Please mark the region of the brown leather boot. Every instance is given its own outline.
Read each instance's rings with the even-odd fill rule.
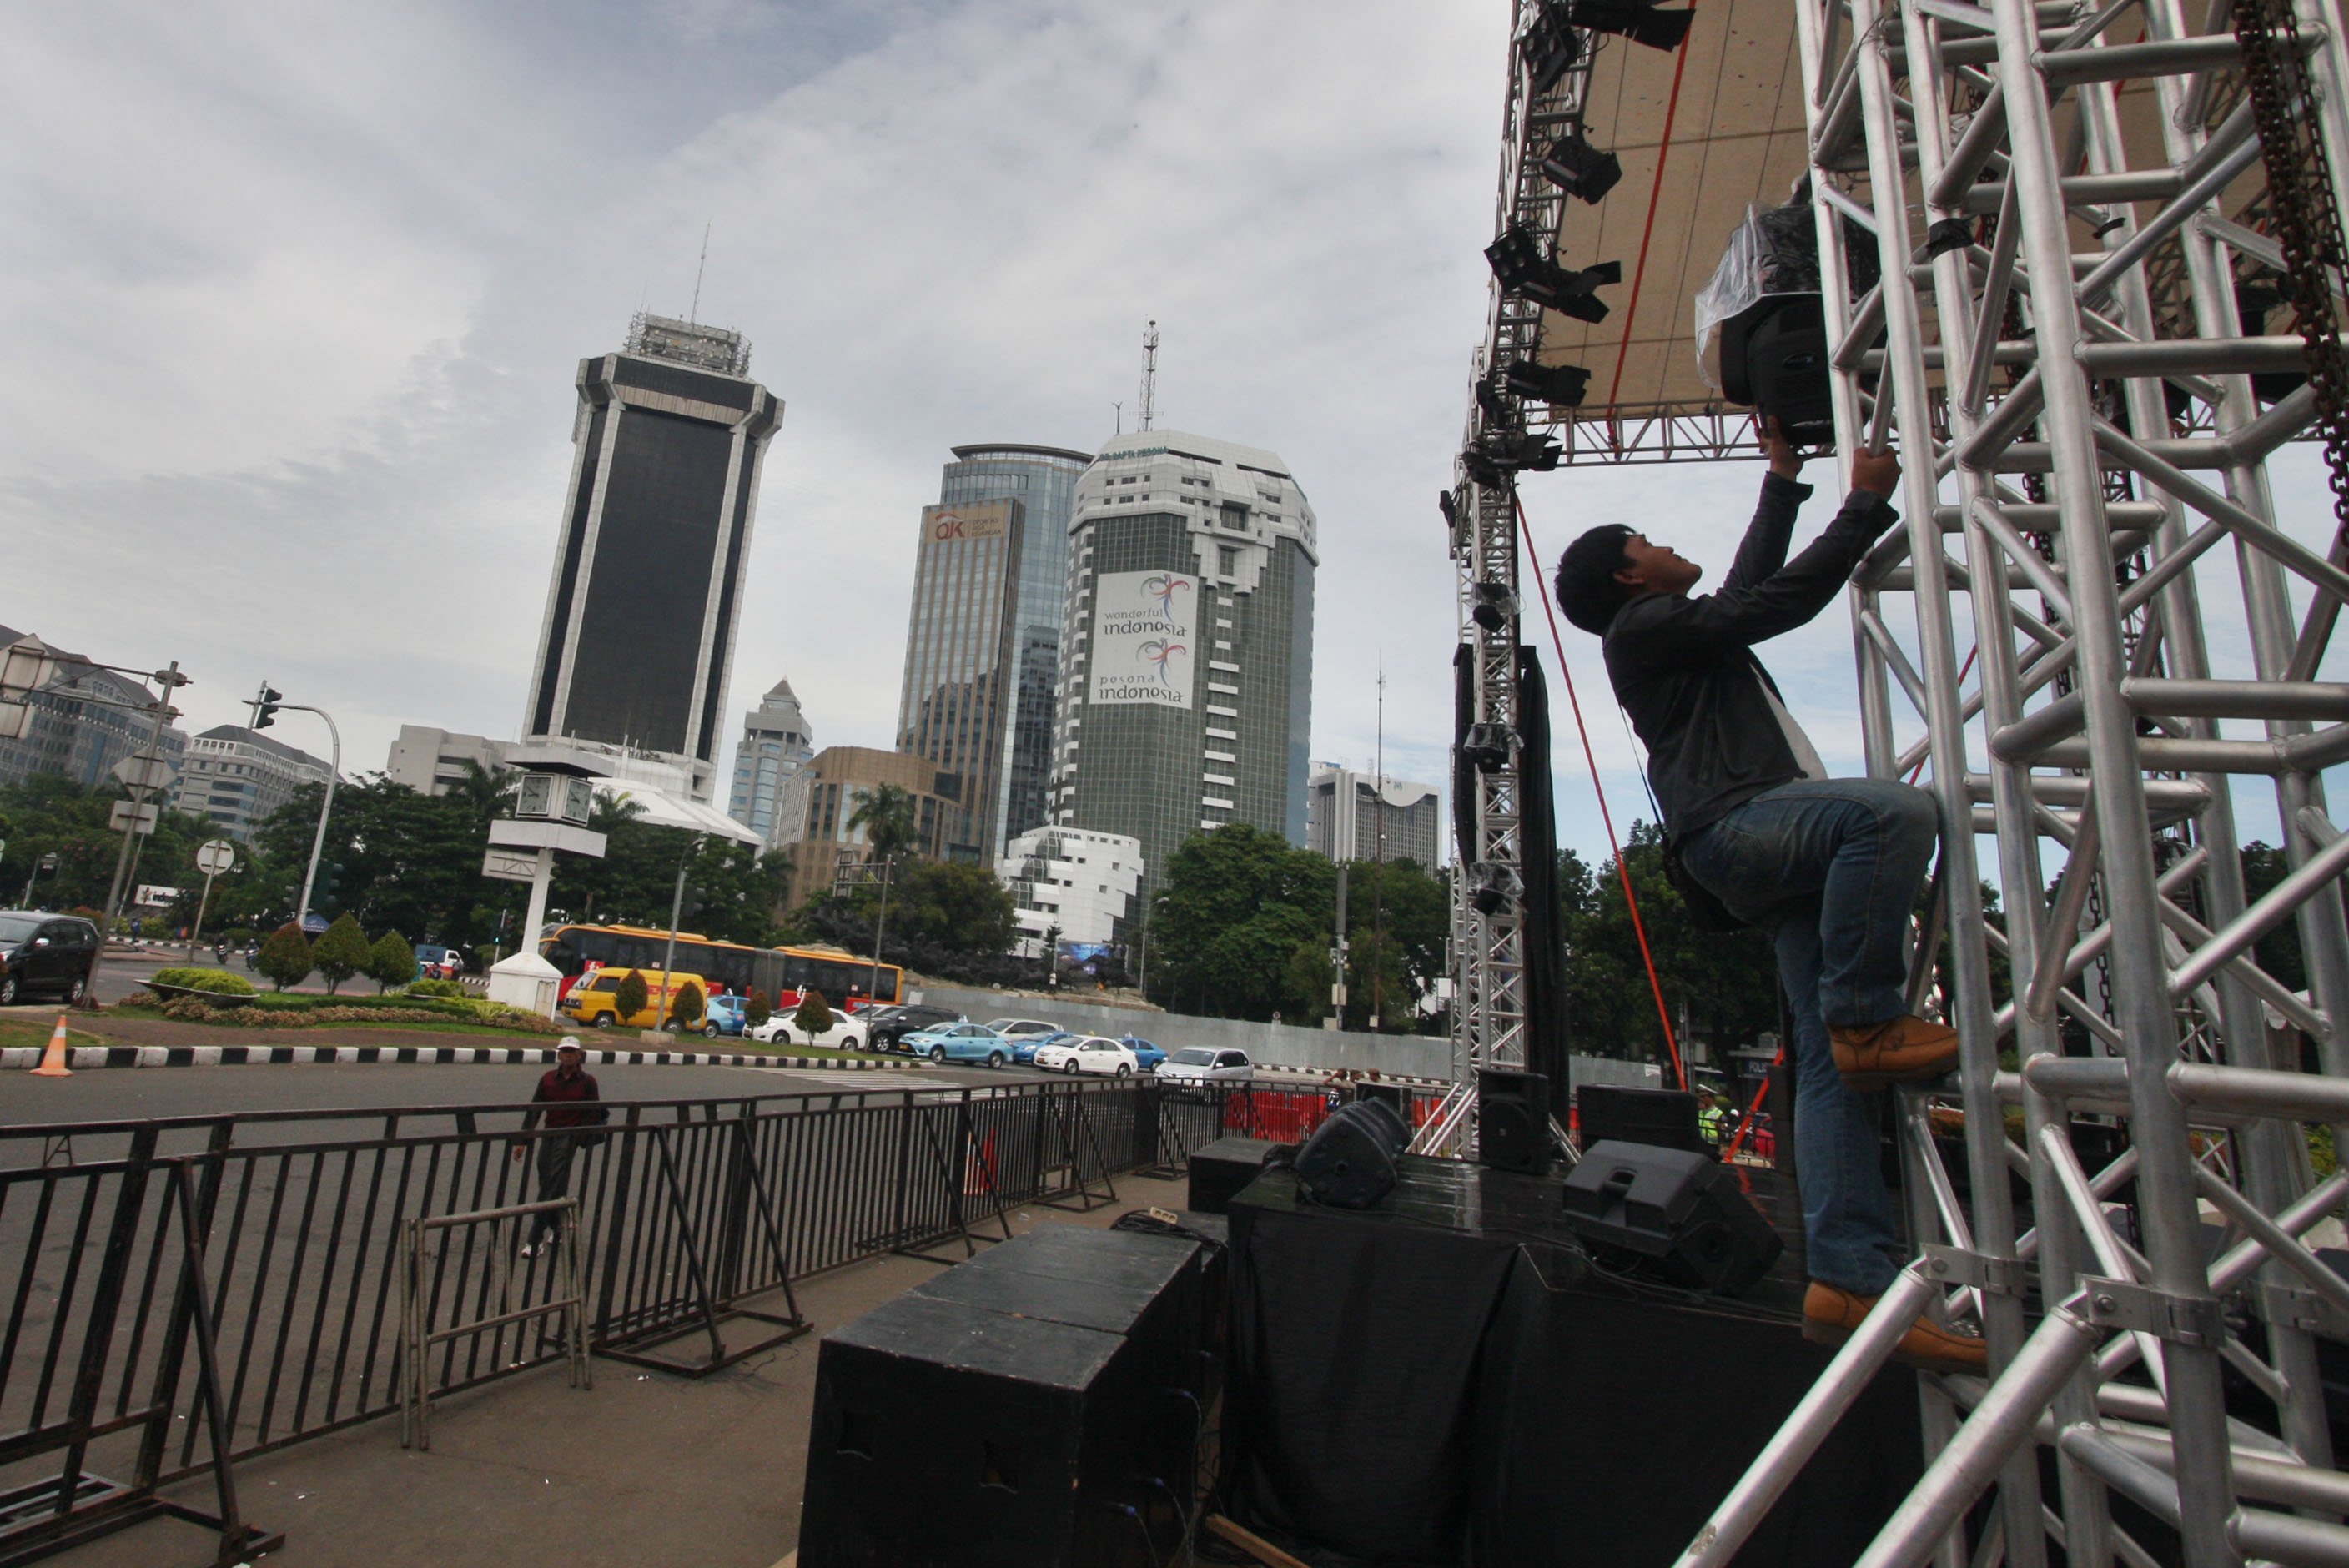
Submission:
[[[1924,1081],[1943,1077],[1957,1066],[1960,1042],[1954,1029],[1909,1015],[1878,1024],[1834,1027],[1830,1030],[1832,1056],[1847,1087],[1867,1090],[1896,1083]]]
[[[1956,1334],[1921,1315],[1896,1346],[1892,1357],[1908,1365],[1936,1371],[1978,1373],[1986,1372],[1986,1345],[1982,1339]],[[1841,1346],[1855,1333],[1879,1299],[1815,1280],[1809,1283],[1804,1304],[1803,1336],[1809,1342],[1828,1346]]]

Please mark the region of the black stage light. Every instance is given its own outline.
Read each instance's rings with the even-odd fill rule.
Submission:
[[[1479,770],[1488,773],[1506,765],[1516,748],[1517,738],[1513,729],[1506,724],[1486,722],[1470,725],[1460,744],[1461,754]]]
[[[1489,419],[1496,423],[1515,422],[1518,412],[1510,400],[1510,392],[1503,374],[1497,372],[1493,375],[1478,378],[1474,388],[1475,400]]]
[[[1556,438],[1536,432],[1507,433],[1489,432],[1485,439],[1486,447],[1495,463],[1506,469],[1552,471],[1557,467],[1562,455],[1560,444]]]
[[[1471,891],[1470,903],[1478,913],[1488,915],[1496,913],[1522,894],[1522,883],[1513,868],[1497,862],[1477,861],[1469,867]]]
[[[1502,583],[1480,580],[1471,586],[1471,617],[1479,625],[1490,632],[1503,631],[1516,617],[1518,606],[1515,594]]]
[[[1503,289],[1579,320],[1597,324],[1607,316],[1609,306],[1593,295],[1596,288],[1621,282],[1621,263],[1613,261],[1578,270],[1563,268],[1545,257],[1540,244],[1529,232],[1515,224],[1485,250],[1489,263]]]
[[[1439,491],[1438,504],[1448,531],[1456,534],[1461,527],[1461,519],[1456,500],[1452,491],[1447,490]]]
[[[1667,51],[1678,48],[1684,40],[1693,19],[1693,10],[1665,10],[1641,0],[1569,0],[1568,15],[1575,26],[1627,36],[1644,46]]]
[[[1583,42],[1567,15],[1557,5],[1546,5],[1519,40],[1520,54],[1526,69],[1532,94],[1537,97],[1550,92],[1559,79],[1580,60]]]
[[[1486,452],[1473,445],[1461,452],[1462,466],[1470,481],[1483,488],[1498,489],[1507,483],[1507,477],[1501,466]]]
[[[1578,407],[1583,401],[1590,374],[1587,368],[1572,365],[1542,366],[1520,361],[1508,366],[1503,374],[1509,392],[1519,397],[1555,406]]]
[[[1540,163],[1545,176],[1563,191],[1588,203],[1598,203],[1621,179],[1623,170],[1616,156],[1592,147],[1577,129],[1554,142]]]

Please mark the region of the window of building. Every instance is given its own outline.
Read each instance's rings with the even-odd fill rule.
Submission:
[[[1237,550],[1230,546],[1218,546],[1219,573],[1227,577],[1236,574],[1237,568]]]

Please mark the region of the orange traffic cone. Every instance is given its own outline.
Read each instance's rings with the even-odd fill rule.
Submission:
[[[71,1069],[67,1066],[67,1016],[61,1013],[45,1050],[41,1064],[31,1071],[32,1076],[61,1077],[71,1076]]]

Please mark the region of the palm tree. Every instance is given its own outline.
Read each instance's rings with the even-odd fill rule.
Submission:
[[[856,808],[847,820],[851,830],[862,829],[874,856],[880,860],[882,868],[880,903],[875,926],[872,973],[867,992],[869,998],[878,996],[878,969],[881,965],[883,933],[885,923],[891,867],[895,858],[913,852],[920,841],[916,811],[912,795],[902,787],[884,784],[870,791],[858,791]]]
[[[475,758],[464,758],[462,776],[450,781],[449,795],[464,800],[478,817],[487,820],[497,816],[509,806],[519,789],[519,775],[506,770],[487,769]]]

